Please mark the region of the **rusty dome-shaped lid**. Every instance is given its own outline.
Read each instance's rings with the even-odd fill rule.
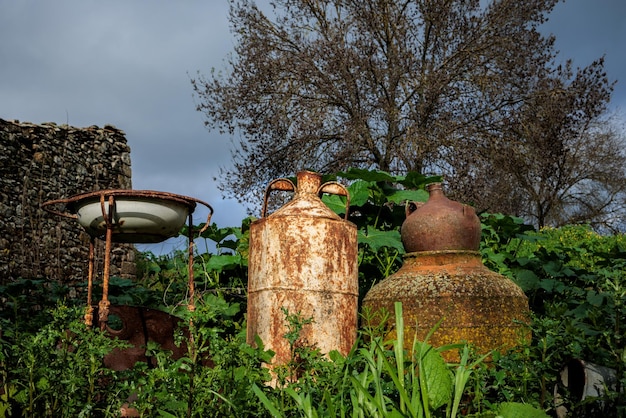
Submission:
[[[477,251],[480,245],[481,229],[480,221],[472,207],[449,199],[445,196],[440,183],[432,183],[427,186],[429,197],[428,201],[422,204],[414,203],[411,207],[407,207],[407,217],[401,228],[401,235],[403,244],[407,253],[423,251],[458,250],[470,250]]]

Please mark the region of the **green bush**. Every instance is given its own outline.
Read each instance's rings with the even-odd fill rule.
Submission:
[[[115,348],[126,347],[125,343],[108,337],[101,331],[87,328],[82,321],[82,309],[70,308],[61,304],[50,311],[51,321],[34,333],[23,332],[18,328],[3,328],[0,363],[2,383],[0,409],[5,416],[50,417],[92,416],[109,415],[119,410],[118,396],[123,392],[114,372],[104,367],[102,363],[103,357]]]
[[[361,329],[357,344],[347,357],[333,351],[327,358],[316,351],[298,347],[297,361],[278,369],[278,387],[267,386],[270,374],[263,366],[273,357],[258,340],[254,346],[246,344],[245,323],[249,227],[252,217],[244,220],[241,227],[220,228],[211,224],[199,238],[212,242],[216,253],[194,254],[196,311],[186,311],[187,251],[167,255],[139,254],[140,275],[136,281],[111,278],[111,303],[143,305],[179,315],[189,327],[176,336],[187,343],[188,353],[177,361],[159,347],[149,343],[147,352],[156,360],[153,367],[139,362],[133,369],[117,372],[104,368],[103,355],[124,344],[83,325],[81,301],[70,297],[70,288],[47,280],[17,280],[0,287],[0,417],[5,416],[119,416],[119,408],[129,399],[142,416],[180,417],[211,416],[328,416],[533,417],[555,412],[554,393],[562,366],[575,357],[614,369],[618,383],[600,399],[574,400],[563,387],[559,388],[573,416],[625,416],[625,355],[626,240],[623,235],[600,236],[584,225],[536,231],[520,219],[500,214],[482,214],[482,257],[488,267],[514,280],[527,293],[532,311],[532,341],[507,353],[494,352],[487,364],[474,354],[471,347],[460,346],[461,364],[444,364],[437,349],[417,340],[412,350],[402,350],[402,334],[388,342],[378,327]],[[426,201],[425,183],[440,179],[416,175],[394,176],[381,172],[354,170],[337,174],[350,181],[351,211],[349,219],[358,226],[360,294],[401,267],[403,250],[399,232],[407,200]],[[299,327],[307,318],[285,311],[290,338],[297,338]],[[345,200],[338,196],[324,196],[324,201],[340,215],[345,211]]]

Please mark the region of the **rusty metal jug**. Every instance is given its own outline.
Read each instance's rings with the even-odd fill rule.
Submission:
[[[476,251],[479,249],[481,233],[481,224],[472,207],[449,199],[445,196],[440,183],[433,183],[426,186],[430,197],[424,205],[416,202],[407,206],[406,213],[407,217],[401,228],[402,241],[407,253],[422,251],[455,250],[472,250]]]
[[[356,226],[331,211],[318,197],[323,193],[339,194],[347,197],[346,218],[348,213],[349,197],[347,188],[335,182],[321,184],[321,175],[312,172],[304,171],[297,173],[297,186],[287,179],[276,179],[268,185],[265,196],[262,217],[251,224],[248,275],[248,311],[247,340],[252,345],[257,335],[261,338],[266,349],[272,349],[276,354],[272,364],[284,364],[291,359],[293,348],[284,336],[288,330],[283,307],[291,314],[299,313],[303,319],[312,319],[311,323],[305,325],[296,344],[315,347],[326,354],[332,350],[337,350],[345,355],[350,351],[356,339],[358,292],[357,233]],[[274,190],[295,191],[293,199],[270,215],[266,215],[268,195]]]

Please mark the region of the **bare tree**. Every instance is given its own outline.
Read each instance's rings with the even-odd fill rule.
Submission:
[[[395,173],[411,171],[446,175],[455,194],[472,199],[478,207],[493,210],[511,209],[517,200],[524,201],[524,208],[530,210],[528,194],[510,187],[516,172],[502,170],[502,164],[492,157],[502,155],[499,150],[527,152],[534,137],[524,130],[542,128],[529,117],[533,108],[553,109],[543,97],[552,97],[556,91],[549,81],[575,82],[578,77],[597,77],[596,69],[603,69],[601,61],[587,73],[582,69],[573,80],[566,80],[564,69],[554,66],[554,38],[541,36],[538,28],[558,0],[494,0],[488,3],[470,0],[273,0],[271,16],[257,8],[253,0],[232,1],[229,18],[237,42],[225,73],[216,72],[191,80],[208,127],[241,138],[234,144],[232,167],[222,168],[221,190],[244,201],[257,198],[254,194],[272,178],[289,175],[303,167],[329,173],[353,167],[375,168]],[[506,199],[496,199],[480,190],[495,185],[495,193],[506,194]],[[603,106],[609,100],[611,86],[603,75],[608,94],[593,99]],[[575,98],[577,90],[568,83],[559,87]],[[559,94],[552,99],[558,109]]]
[[[613,85],[607,79],[603,69],[603,59],[599,59],[584,69],[580,69],[574,74],[569,61],[546,78],[527,78],[534,85],[528,89],[535,92],[512,113],[498,118],[502,126],[490,132],[481,132],[481,140],[475,141],[471,150],[455,154],[454,170],[449,170],[451,182],[460,186],[455,189],[456,197],[462,200],[479,201],[485,210],[498,210],[524,217],[538,226],[560,226],[567,223],[590,223],[598,229],[615,231],[624,227],[621,217],[626,199],[626,166],[625,139],[613,117],[606,112]],[[466,168],[475,166],[481,169],[470,172]],[[483,186],[480,190],[472,186],[477,184]]]

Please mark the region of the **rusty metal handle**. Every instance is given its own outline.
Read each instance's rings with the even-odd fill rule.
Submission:
[[[267,209],[267,202],[270,194],[272,190],[286,191],[290,191],[297,192],[297,188],[292,181],[286,178],[280,178],[274,180],[269,183],[266,189],[264,199],[262,211],[262,218],[266,217]]]
[[[71,199],[59,199],[57,200],[53,200],[45,202],[41,205],[42,209],[46,210],[48,212],[59,216],[73,219],[77,219],[77,215],[75,214],[60,212],[47,206],[51,206],[61,204],[66,204],[73,200]]]
[[[405,216],[407,217],[413,213],[417,209],[425,204],[424,202],[412,201],[407,201],[405,207]]]
[[[350,196],[348,191],[346,187],[339,183],[334,181],[330,181],[332,182],[327,182],[321,185],[318,189],[318,194],[321,198],[322,193],[333,194],[347,197],[346,198],[346,205],[344,219],[347,220],[348,218],[350,202]]]

